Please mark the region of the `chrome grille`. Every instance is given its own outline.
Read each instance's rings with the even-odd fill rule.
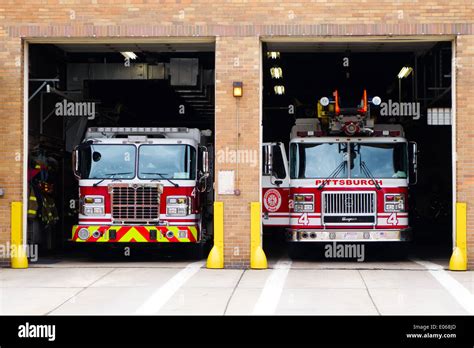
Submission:
[[[114,222],[122,223],[133,222],[142,222],[157,221],[159,220],[160,198],[162,191],[162,186],[157,184],[156,185],[116,184],[109,186],[109,192],[111,196],[111,212]]]
[[[376,215],[376,200],[375,192],[323,192],[323,214],[336,216],[337,215],[351,216],[362,215]]]

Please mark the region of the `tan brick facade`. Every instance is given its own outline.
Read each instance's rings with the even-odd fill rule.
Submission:
[[[474,35],[467,36],[459,36],[456,41],[456,68],[457,72],[456,77],[456,109],[457,153],[458,160],[457,165],[457,200],[460,202],[467,202],[467,238],[469,261],[470,268],[474,268],[474,159],[474,122],[473,118],[474,112],[474,103],[473,99],[474,91]]]
[[[216,43],[216,152],[229,150],[242,151],[253,151],[259,160],[260,126],[260,83],[258,78],[260,69],[260,42],[258,37],[218,37]],[[247,267],[249,263],[250,227],[250,202],[259,200],[258,188],[260,177],[259,166],[252,162],[235,164],[231,163],[221,163],[216,159],[216,173],[220,170],[233,170],[235,174],[235,186],[241,193],[237,196],[217,195],[217,200],[224,202],[224,233],[225,267]],[[240,98],[234,98],[232,85],[233,81],[243,82],[244,96]]]
[[[326,38],[332,36],[348,37],[382,35],[450,35],[457,36],[457,56],[458,178],[458,200],[468,202],[468,217],[470,266],[474,266],[474,167],[472,158],[474,125],[472,118],[474,111],[473,91],[474,71],[474,6],[471,0],[445,1],[437,0],[421,2],[407,0],[382,2],[373,0],[357,1],[329,0],[305,1],[204,1],[188,0],[164,1],[130,0],[37,0],[0,4],[0,112],[2,119],[0,130],[0,187],[5,188],[6,194],[0,201],[0,243],[9,240],[9,203],[22,198],[23,92],[22,39],[41,39],[45,42],[56,39],[85,40],[114,40],[126,38],[135,40],[208,37],[216,39],[216,150],[237,147],[259,151],[260,127],[260,40],[272,37]],[[247,267],[249,258],[250,202],[259,199],[259,168],[241,164],[238,172],[240,196],[217,196],[225,205],[225,254],[227,267]],[[244,82],[244,97],[237,101],[232,96],[232,84],[235,80]],[[233,166],[216,163],[216,169],[237,169]],[[237,133],[237,113],[239,118],[239,139]]]

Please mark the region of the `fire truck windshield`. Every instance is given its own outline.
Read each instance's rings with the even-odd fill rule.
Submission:
[[[314,178],[327,178],[330,176],[334,176],[334,178],[344,178],[348,176],[347,165],[335,175],[334,174],[336,169],[340,166],[341,162],[346,161],[347,143],[294,143],[291,146],[291,151],[290,156],[291,160],[290,171],[290,175],[292,179]]]
[[[135,177],[135,169],[136,147],[132,145],[110,144],[96,144],[84,147],[79,152],[79,169],[81,174],[81,178],[86,179],[107,179],[111,178],[116,179],[131,179]]]
[[[290,177],[293,179],[318,178],[316,179],[339,178],[379,178],[407,178],[407,170],[408,164],[407,147],[406,143],[292,143],[290,149]],[[334,176],[335,170],[343,161],[347,161],[349,165],[345,167]]]
[[[149,145],[141,145],[139,149],[138,170],[138,177],[141,179],[151,179],[194,180],[196,176],[196,152],[195,148],[189,145],[173,144],[151,144]]]
[[[371,175],[375,178],[407,178],[407,148],[406,143],[392,143],[388,144],[380,143],[356,143],[351,145],[351,152],[352,156],[350,174],[354,178],[367,178],[367,171],[362,170],[365,163],[365,165]]]

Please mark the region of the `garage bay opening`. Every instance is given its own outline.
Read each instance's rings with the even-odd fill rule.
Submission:
[[[134,247],[150,248],[154,254],[188,258],[202,258],[212,243],[214,104],[214,42],[198,42],[71,44],[29,44],[28,210],[27,225],[28,243],[40,245],[40,255],[62,258],[92,250],[96,256],[115,248],[122,256],[132,256]]]
[[[267,41],[263,48],[263,129],[262,206],[266,253],[281,255],[288,251],[290,257],[330,258],[338,244],[365,246],[369,257],[388,257],[403,258],[407,255],[448,259],[452,251],[452,114],[451,87],[452,43],[448,41],[389,39],[372,40],[364,42],[313,42],[306,40],[291,42]]]

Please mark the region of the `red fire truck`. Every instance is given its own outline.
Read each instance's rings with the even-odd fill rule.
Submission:
[[[192,249],[200,250],[212,234],[212,202],[212,170],[209,165],[210,140],[211,132],[185,128],[155,128],[100,127],[88,129],[84,141],[75,148],[73,155],[74,172],[79,181],[79,224],[72,227],[72,241],[90,243],[186,243],[194,245]]]
[[[323,97],[318,103],[318,118],[297,120],[291,131],[289,147],[289,166],[286,161],[285,147],[280,143],[265,143],[263,150],[263,197],[262,220],[265,227],[278,226],[286,229],[291,250],[298,250],[296,246],[303,242],[340,242],[409,241],[411,237],[408,216],[408,186],[416,182],[417,153],[416,144],[408,142],[400,125],[392,124],[377,124],[370,108],[381,104],[381,98],[373,97],[369,101],[365,90],[359,106],[345,108],[340,105],[339,95],[336,90],[331,98]]]

